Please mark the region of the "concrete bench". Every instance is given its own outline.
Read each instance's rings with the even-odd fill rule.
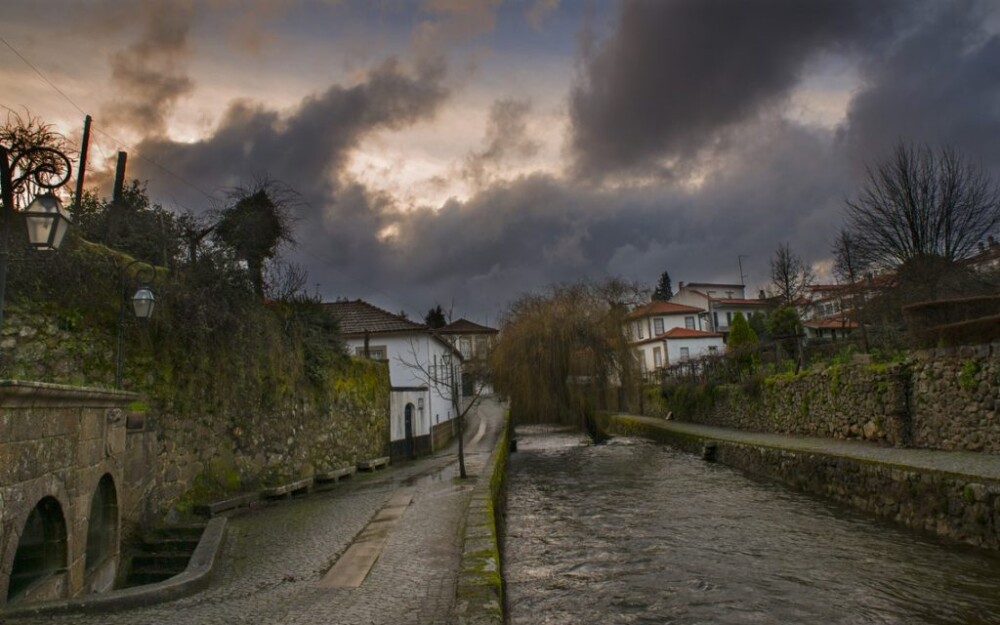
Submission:
[[[358,469],[354,466],[350,466],[332,470],[317,472],[314,477],[316,490],[326,490],[334,487],[341,480],[349,479]]]
[[[264,488],[260,492],[261,496],[269,499],[284,498],[296,495],[307,495],[313,484],[313,478],[309,477],[304,479]]]
[[[380,457],[372,459],[360,461],[357,464],[357,469],[361,471],[366,471],[370,472],[389,466],[390,457]]]
[[[249,493],[206,504],[195,505],[194,512],[199,515],[211,518],[223,514],[223,513],[251,507],[254,503],[260,500],[260,493]]]

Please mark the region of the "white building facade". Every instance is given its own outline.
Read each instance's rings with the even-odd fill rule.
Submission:
[[[459,387],[461,372],[461,356],[451,344],[434,333],[429,328],[359,300],[328,303],[326,307],[339,320],[342,335],[351,355],[387,362],[391,384],[389,421],[390,429],[390,456],[402,458],[431,453],[450,439],[455,430],[455,408],[453,402]]]

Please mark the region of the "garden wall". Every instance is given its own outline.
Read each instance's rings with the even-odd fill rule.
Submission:
[[[832,365],[819,370],[750,379],[739,385],[667,386],[664,405],[679,420],[744,430],[850,439],[862,439],[897,446],[1000,453],[1000,342],[979,346],[925,350],[913,353],[906,361],[889,365],[860,363]]]

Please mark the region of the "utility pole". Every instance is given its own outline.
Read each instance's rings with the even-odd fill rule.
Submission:
[[[86,169],[90,136],[90,132],[92,119],[90,115],[86,115],[85,118],[83,135],[80,154],[80,159],[78,167],[78,175],[76,187],[75,207],[77,215],[73,217],[78,219],[81,208],[82,197],[83,193]]]

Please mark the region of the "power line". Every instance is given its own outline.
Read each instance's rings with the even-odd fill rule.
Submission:
[[[9,42],[4,38],[0,36],[0,41],[4,44],[30,68],[45,82],[57,92],[68,102],[82,114],[87,116],[87,113],[80,107],[72,99],[50,80]]]

